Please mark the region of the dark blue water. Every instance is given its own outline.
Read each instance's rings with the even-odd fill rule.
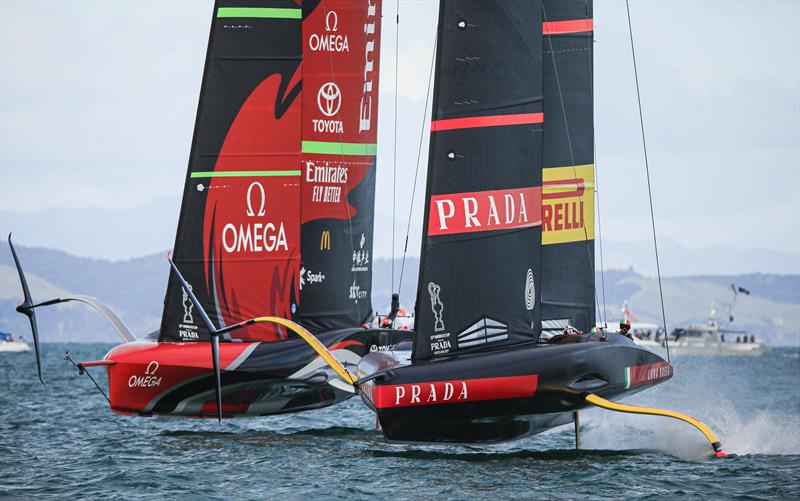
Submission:
[[[127,417],[111,414],[102,396],[63,359],[64,345],[44,345],[47,387],[37,383],[33,354],[0,354],[0,497],[209,498],[351,499],[372,498],[405,499],[523,498],[527,499],[686,498],[796,499],[800,486],[800,357],[797,350],[777,349],[760,358],[686,358],[676,360],[676,376],[670,382],[626,401],[686,411],[713,427],[731,456],[722,460],[707,460],[708,446],[701,434],[684,424],[664,418],[622,415],[596,409],[582,413],[584,451],[574,452],[571,425],[510,444],[487,447],[426,447],[385,444],[374,426],[374,416],[355,398],[337,407],[295,415],[226,421],[221,427],[214,421]],[[72,345],[72,354],[76,360],[100,359],[109,347],[102,345]]]

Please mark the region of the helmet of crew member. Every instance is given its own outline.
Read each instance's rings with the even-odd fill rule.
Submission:
[[[624,319],[620,320],[620,329],[630,329],[630,323],[628,319],[626,318],[622,318]]]

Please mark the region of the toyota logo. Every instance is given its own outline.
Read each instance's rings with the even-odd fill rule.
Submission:
[[[341,93],[339,88],[334,82],[329,82],[322,85],[318,91],[317,100],[318,107],[323,114],[328,117],[332,117],[338,113],[341,103]]]

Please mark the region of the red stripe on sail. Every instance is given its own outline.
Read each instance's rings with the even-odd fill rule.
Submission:
[[[461,129],[483,127],[505,126],[542,123],[544,119],[542,113],[528,113],[526,114],[517,114],[485,116],[437,120],[431,121],[431,132]]]
[[[370,392],[374,406],[378,408],[447,404],[456,403],[521,398],[529,398],[535,395],[538,383],[538,375],[522,375],[516,376],[445,381],[435,381],[406,384],[373,386]]]
[[[515,229],[541,225],[541,202],[542,192],[541,187],[521,188],[435,195],[431,197],[428,236]]]
[[[554,35],[574,33],[593,32],[593,19],[580,19],[578,20],[557,21],[543,22],[543,35]]]

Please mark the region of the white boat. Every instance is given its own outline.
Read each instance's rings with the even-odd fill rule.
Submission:
[[[716,307],[712,307],[707,324],[695,324],[674,329],[667,339],[671,356],[761,356],[769,349],[765,343],[756,340],[755,336],[743,330],[726,329],[726,326],[733,322],[733,308],[739,293],[750,295],[748,290],[732,284],[728,296],[722,299]],[[624,318],[634,319],[631,323],[631,332],[637,345],[641,346],[661,356],[666,356],[666,345],[663,335],[663,330],[656,324],[635,321],[635,318],[629,311],[627,302],[624,303],[622,312]],[[724,313],[722,323],[717,319]],[[619,328],[613,326],[614,332]]]
[[[762,342],[756,341],[754,336],[749,336],[745,331],[724,329],[712,322],[707,325],[691,325],[687,327],[674,329],[669,335],[669,347],[671,355],[679,356],[683,355],[696,356],[759,356],[768,351],[768,347]]]
[[[18,353],[25,352],[29,352],[30,348],[28,344],[22,339],[18,340],[14,340],[13,336],[10,333],[0,332],[0,352]]]

